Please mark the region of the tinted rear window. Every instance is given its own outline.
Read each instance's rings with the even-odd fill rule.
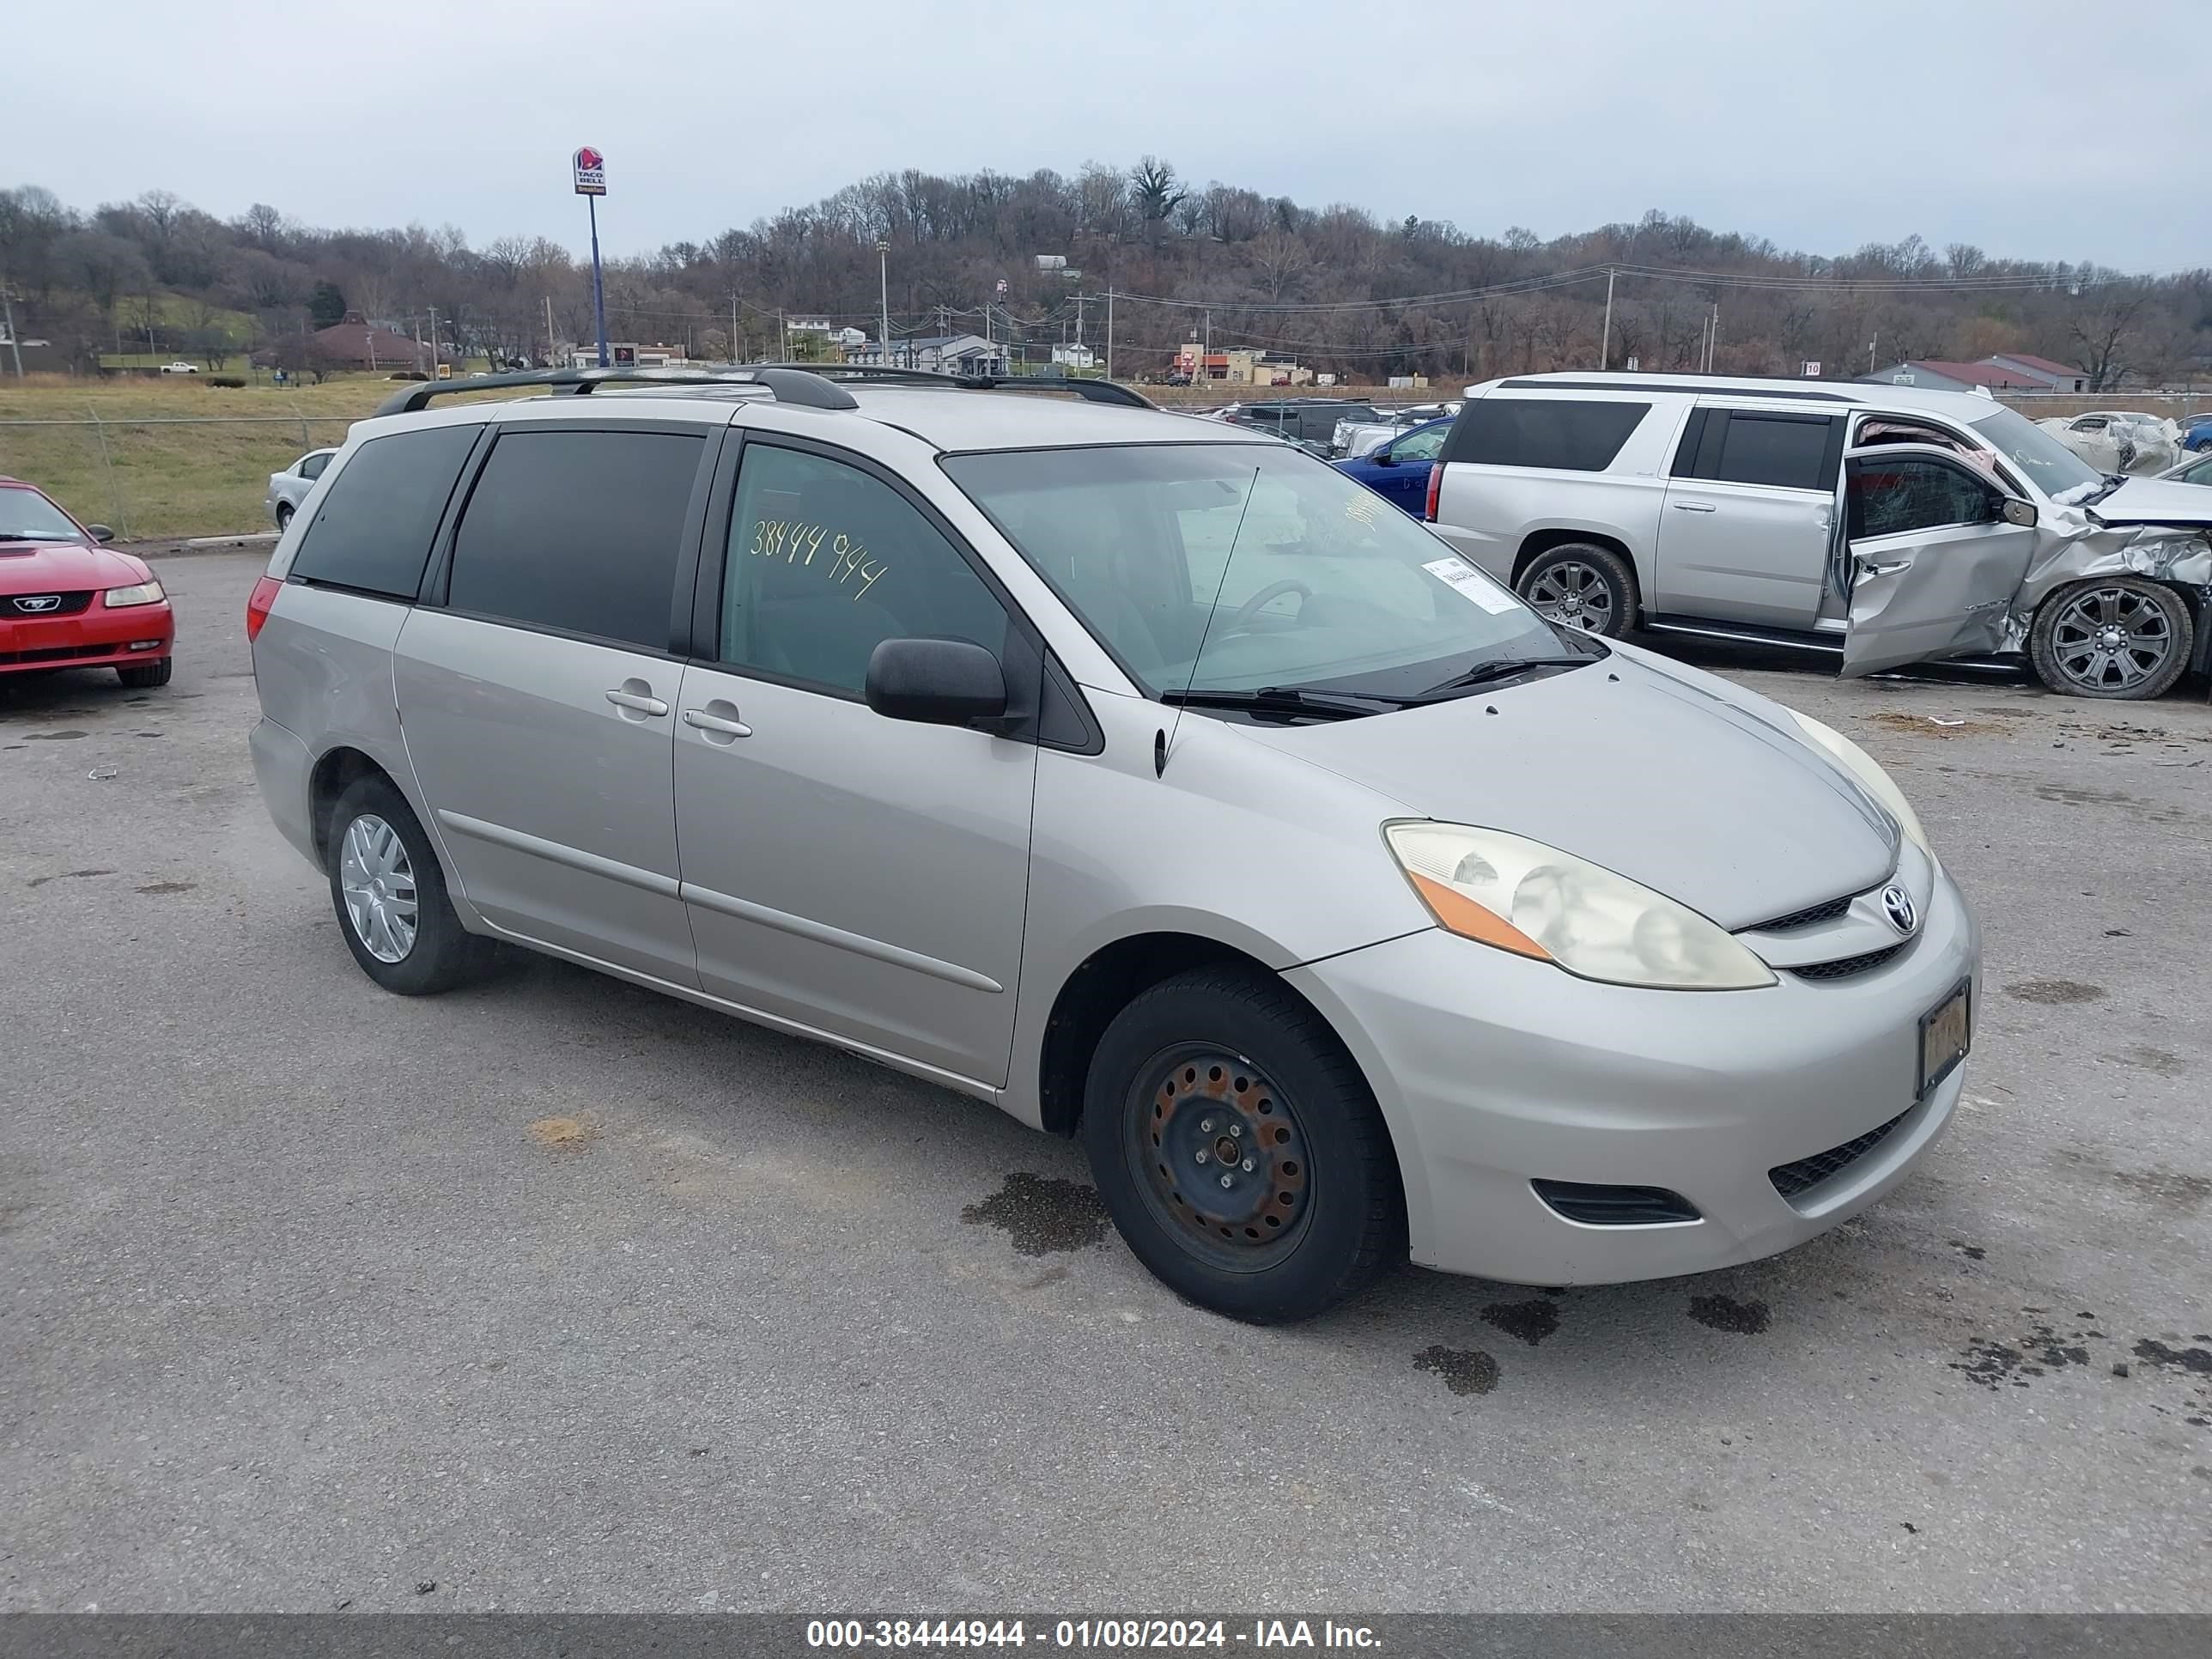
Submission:
[[[429,428],[372,439],[362,444],[328,487],[290,568],[294,575],[411,602],[416,595],[436,527],[480,428],[461,425]]]
[[[1648,404],[1492,397],[1468,403],[1455,425],[1443,459],[1450,462],[1596,471],[1607,467],[1651,406]]]
[[[1824,489],[1832,486],[1834,465],[1830,457],[1832,418],[1784,416],[1737,411],[1728,415],[1717,465],[1709,475],[1719,479],[1791,488]]]
[[[704,447],[701,435],[657,432],[549,429],[503,431],[471,490],[455,536],[447,603],[455,610],[666,651],[670,647],[672,599],[684,524]]]

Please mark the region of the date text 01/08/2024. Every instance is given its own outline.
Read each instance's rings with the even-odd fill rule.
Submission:
[[[1063,1650],[1126,1650],[1244,1647],[1258,1649],[1374,1649],[1380,1644],[1370,1627],[1328,1620],[1260,1619],[1242,1628],[1221,1620],[1126,1618],[1057,1620],[1048,1626],[1040,1620],[1033,1631],[1025,1620],[968,1619],[866,1620],[848,1619],[808,1620],[805,1640],[811,1649],[882,1648],[922,1650],[969,1647],[1025,1647],[1030,1641]]]

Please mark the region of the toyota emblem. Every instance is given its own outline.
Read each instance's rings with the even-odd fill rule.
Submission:
[[[1900,934],[1910,935],[1916,927],[1917,919],[1917,909],[1911,895],[1900,885],[1892,884],[1885,889],[1881,896],[1881,903],[1888,919]]]
[[[61,603],[61,595],[19,596],[14,602],[18,611],[27,613],[43,613],[57,610]]]

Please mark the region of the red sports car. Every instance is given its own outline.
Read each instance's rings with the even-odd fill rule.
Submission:
[[[0,477],[0,674],[65,667],[113,665],[125,687],[164,685],[171,677],[175,621],[163,588],[141,558],[105,546],[113,535],[105,526],[83,526],[34,487]]]

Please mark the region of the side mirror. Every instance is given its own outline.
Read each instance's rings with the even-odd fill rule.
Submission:
[[[994,653],[971,641],[939,638],[898,638],[881,641],[871,653],[864,684],[864,697],[871,708],[888,719],[957,726],[1004,715],[1009,698],[1002,666]]]
[[[117,534],[113,529],[103,524],[92,524],[85,527],[96,544],[105,544],[112,541]]]
[[[2039,522],[2039,512],[2034,503],[2023,499],[2008,498],[2002,505],[1999,516],[2004,523],[2024,527],[2032,527]]]
[[[1385,467],[1395,466],[1398,463],[1390,450],[1387,446],[1376,451],[1370,458],[1374,465]]]

